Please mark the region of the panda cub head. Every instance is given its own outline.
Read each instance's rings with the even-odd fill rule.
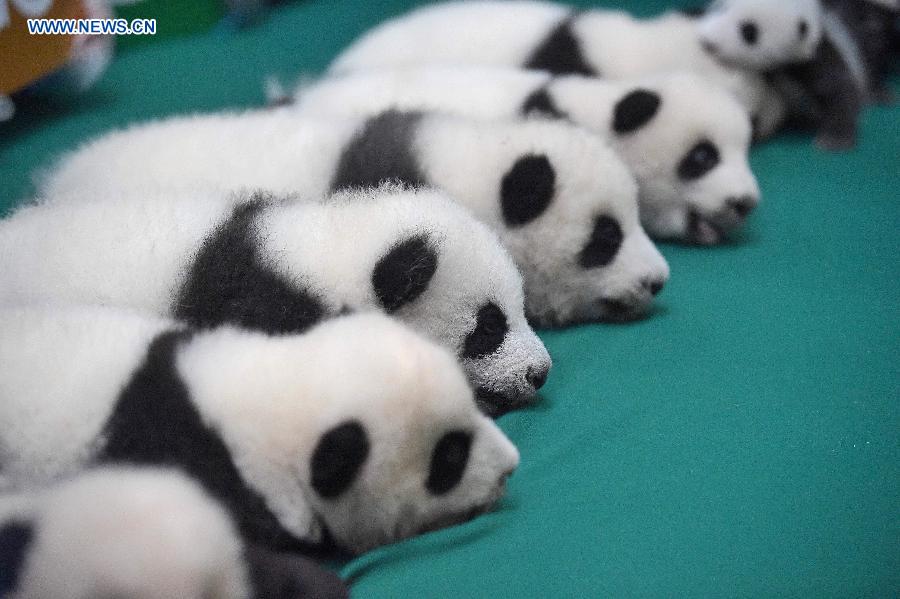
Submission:
[[[822,37],[822,8],[818,0],[718,0],[711,5],[706,13],[698,22],[699,35],[704,47],[717,58],[727,63],[760,71],[768,71],[786,64],[811,60]]]
[[[324,322],[303,335],[278,338],[259,336],[257,352],[249,341],[255,334],[226,328],[186,347],[179,357],[179,371],[191,392],[192,399],[222,434],[249,483],[260,492],[282,526],[301,539],[317,541],[329,536],[338,546],[355,553],[467,519],[487,510],[503,495],[507,478],[518,465],[519,453],[492,420],[478,411],[470,386],[452,353],[381,314],[354,314]]]
[[[548,327],[584,321],[629,319],[644,315],[669,277],[669,266],[642,229],[638,216],[637,189],[633,178],[617,155],[597,136],[568,124],[540,119],[520,121],[478,122],[449,117],[431,119],[426,126],[427,147],[421,143],[423,166],[452,196],[466,202],[476,215],[495,229],[521,269],[525,282],[527,315],[536,323]],[[445,151],[450,148],[479,148],[480,153]]]
[[[579,122],[593,122],[610,130],[610,139],[631,169],[639,183],[641,220],[650,235],[662,239],[674,239],[705,245],[721,243],[730,232],[740,227],[759,202],[759,187],[749,165],[748,154],[751,137],[751,123],[745,111],[729,93],[692,74],[674,73],[618,86],[610,111],[605,113],[603,123],[597,123],[597,114],[583,103],[576,109],[573,104],[572,113]],[[579,88],[586,92],[593,82],[569,78],[560,81],[558,93],[576,95]]]
[[[243,559],[243,549],[236,530],[225,512],[196,485],[178,472],[152,469],[109,468],[87,473],[49,489],[22,497],[6,497],[0,501],[0,594],[4,597],[34,597],[88,599],[99,597],[126,597],[130,599],[203,598],[241,599],[248,596],[250,581]]]
[[[367,190],[353,190],[336,194],[328,204],[331,217],[358,232],[352,245],[367,255],[350,258],[354,264],[368,264],[370,297],[360,304],[376,305],[452,349],[460,360],[476,392],[476,398],[483,411],[494,416],[525,405],[546,380],[551,366],[550,356],[526,319],[521,275],[495,233],[472,217],[469,212],[442,193],[427,189],[416,190],[387,185]],[[330,276],[349,272],[350,267],[329,268]]]

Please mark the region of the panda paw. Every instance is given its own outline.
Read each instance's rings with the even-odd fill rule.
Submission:
[[[854,135],[842,135],[826,131],[818,134],[815,139],[815,146],[821,150],[828,151],[845,151],[854,148],[856,144],[856,139]]]
[[[343,581],[335,574],[323,568],[312,560],[293,554],[274,553],[259,546],[251,546],[246,549],[246,555],[249,566],[255,598],[264,599],[349,599],[349,592]]]

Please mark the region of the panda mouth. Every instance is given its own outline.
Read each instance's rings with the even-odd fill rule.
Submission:
[[[603,320],[611,322],[628,322],[640,319],[646,314],[646,307],[644,303],[640,302],[634,303],[615,298],[604,298],[599,301],[603,311]]]
[[[701,216],[696,210],[690,210],[688,217],[688,238],[690,242],[700,245],[709,246],[721,243],[725,236],[725,230],[711,219]]]
[[[496,418],[516,408],[517,404],[506,394],[491,390],[485,387],[478,387],[475,391],[475,397],[476,403],[481,412],[493,418]]]
[[[474,506],[467,510],[446,515],[428,522],[423,525],[417,530],[416,534],[424,534],[466,522],[471,520],[490,511],[495,502],[491,501]]]

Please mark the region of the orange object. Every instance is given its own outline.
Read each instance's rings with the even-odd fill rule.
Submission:
[[[40,14],[26,16],[20,12],[15,0],[0,0],[0,58],[0,94],[7,95],[22,88],[59,68],[69,59],[71,48],[76,36],[68,35],[32,35],[27,31],[27,18],[86,18],[86,10],[81,0],[50,0],[47,10]],[[41,3],[32,1],[28,4],[35,6]],[[8,20],[3,16],[8,14]]]

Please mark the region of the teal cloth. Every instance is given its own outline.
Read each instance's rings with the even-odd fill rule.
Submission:
[[[735,242],[711,250],[663,244],[673,275],[650,319],[629,325],[592,325],[541,333],[556,363],[539,406],[503,417],[499,423],[521,449],[522,462],[499,509],[470,523],[374,551],[342,566],[358,597],[628,597],[894,597],[900,594],[900,202],[900,109],[875,107],[864,115],[859,148],[849,153],[826,154],[813,149],[808,136],[786,135],[753,149],[752,161],[763,191],[763,203]],[[379,20],[409,8],[414,2],[308,1],[280,7],[263,26],[227,37],[220,31],[142,46],[122,53],[98,87],[82,99],[30,105],[14,123],[0,125],[0,178],[5,208],[33,193],[30,175],[88,137],[127,123],[170,114],[260,104],[263,76],[320,72],[344,45]],[[638,14],[652,14],[670,3],[635,0],[624,5]]]

